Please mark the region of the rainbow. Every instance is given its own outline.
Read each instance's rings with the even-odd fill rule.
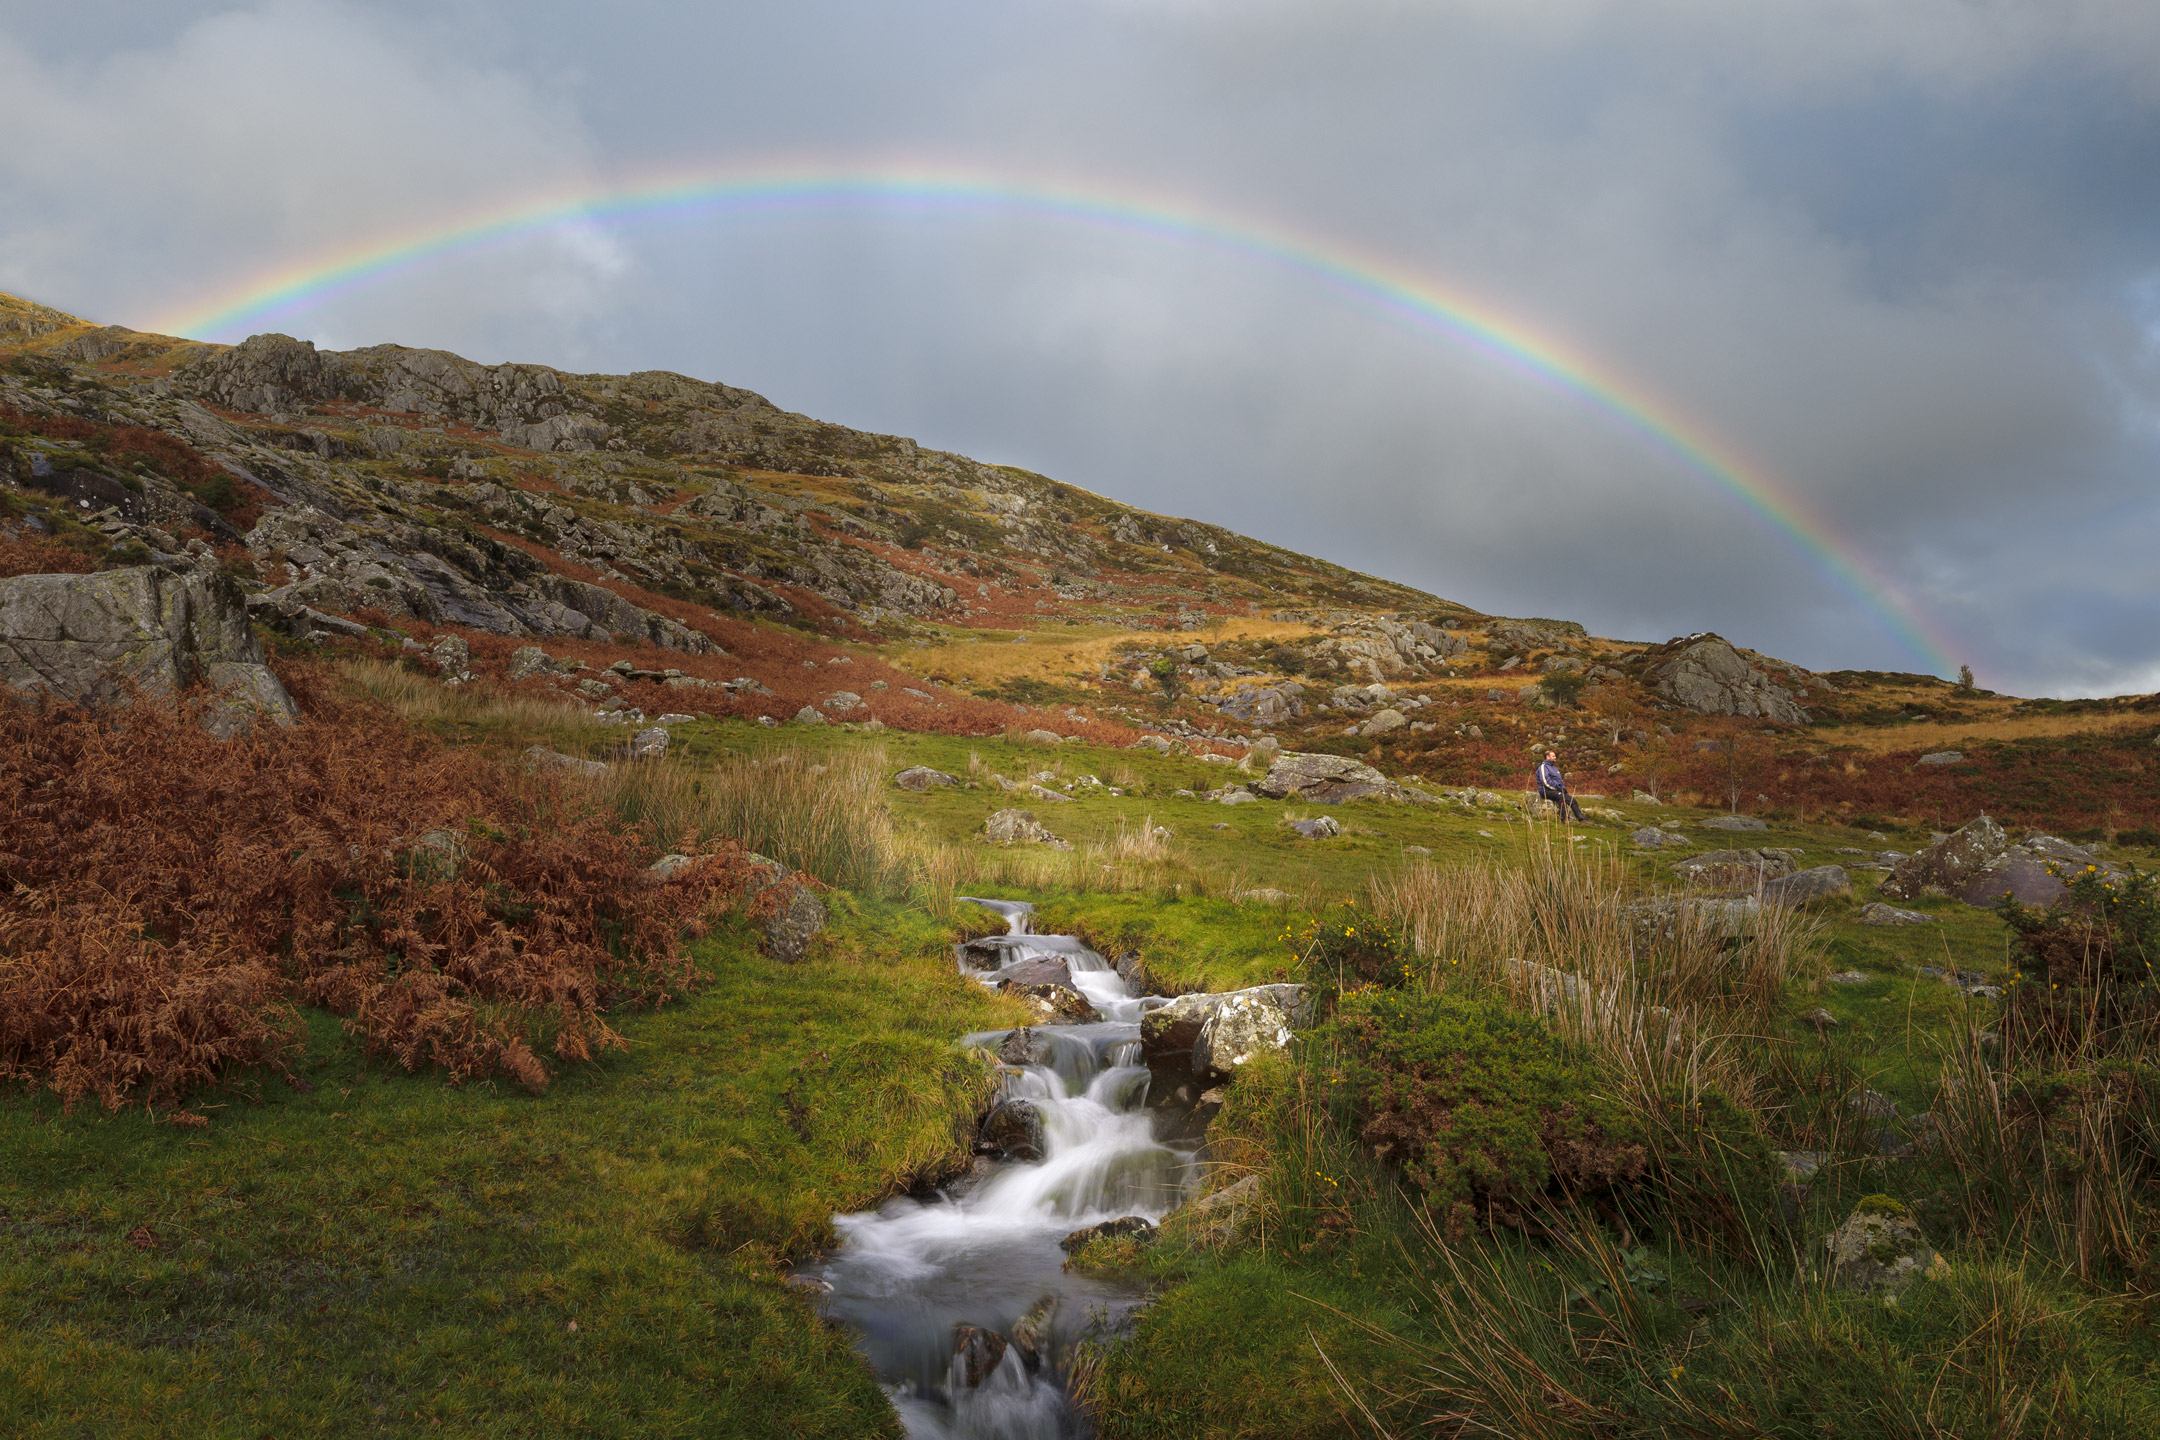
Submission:
[[[1227,254],[1316,283],[1397,320],[1468,343],[1548,381],[1609,415],[1754,511],[1937,675],[1951,671],[1954,645],[1787,486],[1653,395],[1560,341],[1536,332],[1470,296],[1344,244],[1186,206],[1090,190],[907,167],[856,169],[816,168],[731,168],[628,181],[524,200],[375,235],[257,277],[160,319],[152,330],[202,339],[238,337],[333,297],[376,285],[429,264],[563,227],[599,221],[854,207],[1026,215]]]

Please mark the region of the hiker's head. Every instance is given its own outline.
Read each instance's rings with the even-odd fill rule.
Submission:
[[[1556,751],[1549,749],[1545,752],[1545,759],[1549,761],[1557,761],[1557,756]]]

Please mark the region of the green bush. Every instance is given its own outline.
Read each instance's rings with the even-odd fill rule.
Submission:
[[[1418,972],[1400,925],[1379,917],[1346,901],[1286,932],[1284,938],[1291,944],[1301,977],[1327,999],[1339,993],[1368,987],[1395,988],[1410,982]]]
[[[1374,989],[1349,993],[1320,1035],[1335,1057],[1331,1075],[1359,1127],[1359,1137],[1374,1156],[1396,1164],[1454,1234],[1462,1233],[1474,1217],[1522,1227],[1546,1197],[1564,1201],[1613,1192],[1647,1173],[1648,1155],[1640,1125],[1607,1094],[1593,1057],[1557,1034],[1540,1018],[1512,1010],[1498,1000],[1449,994],[1426,996]]]
[[[2026,906],[2006,896],[1999,912],[2015,938],[2019,971],[2011,998],[2011,1042],[2052,1052],[2078,1048],[2130,1021],[2149,1020],[2160,1007],[2160,981],[2156,981],[2155,964],[2160,962],[2160,874],[2133,868],[2121,876],[2088,866],[2067,876],[2069,894],[2049,907]]]

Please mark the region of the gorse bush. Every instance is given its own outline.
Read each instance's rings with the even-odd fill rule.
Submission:
[[[1316,1042],[1332,1056],[1330,1071],[1371,1154],[1397,1164],[1452,1233],[1464,1233],[1473,1217],[1521,1227],[1547,1198],[1564,1201],[1608,1194],[1645,1174],[1648,1160],[1639,1124],[1609,1096],[1593,1055],[1555,1033],[1547,1023],[1488,997],[1368,990],[1348,994]]]
[[[2068,893],[2051,907],[2026,906],[2006,896],[2000,911],[2017,944],[2019,973],[2010,1006],[2009,1038],[2014,1048],[2037,1048],[2054,1053],[2115,1047],[2125,1026],[2142,1032],[2154,1022],[2160,1003],[2160,875],[2133,867],[2121,876],[2088,866],[2068,876]],[[2142,1049],[2143,1035],[2129,1042]]]
[[[1293,955],[1292,970],[1319,990],[1323,998],[1365,987],[1397,988],[1414,980],[1421,974],[1400,925],[1346,901],[1287,929],[1282,937]]]

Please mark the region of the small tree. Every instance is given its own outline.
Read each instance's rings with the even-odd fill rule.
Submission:
[[[1184,682],[1178,663],[1175,659],[1167,656],[1158,659],[1150,665],[1149,672],[1156,680],[1166,701],[1174,704],[1181,695]]]
[[[1968,663],[1959,667],[1958,682],[1957,688],[1961,691],[1966,692],[1972,691],[1974,687],[1974,678],[1972,670]]]

